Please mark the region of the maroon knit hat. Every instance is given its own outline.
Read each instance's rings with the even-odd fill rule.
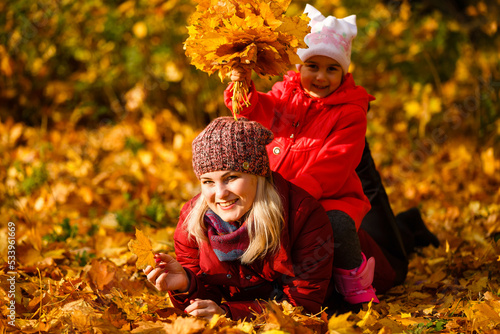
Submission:
[[[258,175],[267,177],[271,175],[269,160],[265,146],[273,140],[273,133],[257,122],[241,117],[236,121],[233,117],[220,117],[213,120],[194,140],[192,144],[192,160],[194,172],[199,179],[202,174],[217,171],[221,171],[230,170]]]

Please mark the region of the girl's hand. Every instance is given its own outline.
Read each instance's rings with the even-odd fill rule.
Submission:
[[[235,82],[242,81],[246,83],[248,87],[249,86],[251,81],[251,70],[238,66],[239,67],[235,67],[232,69],[230,78],[232,82]]]
[[[204,319],[210,320],[214,314],[218,314],[222,315],[226,312],[220,307],[214,301],[210,300],[195,299],[190,301],[191,304],[185,308],[185,312],[191,315],[206,318]]]
[[[177,290],[181,292],[187,291],[189,287],[189,278],[180,263],[176,261],[173,257],[167,254],[160,253],[155,255],[155,259],[157,263],[156,267],[154,268],[150,266],[144,269],[144,273],[147,275],[147,279],[160,291],[170,291]]]

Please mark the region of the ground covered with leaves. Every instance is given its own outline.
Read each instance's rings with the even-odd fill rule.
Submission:
[[[225,318],[214,318],[211,322],[191,317],[173,308],[168,299],[148,284],[127,244],[135,238],[135,228],[140,228],[152,242],[153,251],[174,253],[172,239],[181,205],[197,193],[198,185],[191,167],[191,141],[211,118],[230,114],[221,98],[226,84],[193,67],[183,48],[189,34],[189,18],[197,8],[191,0],[109,1],[34,1],[0,1],[0,333],[332,333],[500,333],[500,91],[498,15],[500,8],[498,0],[437,1],[335,0],[292,1],[287,15],[300,16],[307,2],[326,14],[341,17],[357,14],[358,35],[353,45],[351,71],[359,84],[376,97],[368,114],[368,139],[395,213],[418,205],[429,228],[441,239],[440,248],[424,248],[412,256],[406,282],[379,296],[380,304],[366,305],[360,313],[329,316],[324,313],[309,315],[288,304],[269,303],[265,312],[252,322],[234,322]],[[253,77],[258,91],[268,91],[275,80]]]
[[[130,115],[117,124],[100,126],[94,129],[80,129],[61,123],[48,130],[30,127],[10,120],[0,123],[0,211],[1,215],[0,266],[0,332],[47,333],[401,333],[443,332],[448,333],[500,333],[500,164],[491,152],[478,150],[469,138],[450,138],[427,150],[423,159],[408,161],[418,153],[403,131],[396,131],[372,141],[372,149],[396,212],[418,204],[429,227],[441,240],[440,248],[427,247],[412,257],[408,277],[405,283],[380,296],[380,305],[366,305],[360,313],[329,316],[324,313],[309,315],[288,304],[268,303],[266,312],[252,322],[235,322],[223,317],[208,322],[185,314],[173,308],[168,299],[145,281],[145,276],[136,267],[137,258],[127,247],[138,226],[151,239],[153,250],[174,254],[172,240],[178,211],[182,203],[197,192],[197,184],[190,165],[190,144],[197,132],[165,110],[153,116]],[[12,313],[9,304],[15,300],[15,328],[9,325]],[[15,251],[15,262],[9,261],[8,250]],[[9,248],[9,237],[14,234],[15,248]],[[173,136],[173,141],[165,141],[165,136]],[[15,285],[8,279],[16,275]],[[171,133],[165,133],[164,128],[173,129]]]

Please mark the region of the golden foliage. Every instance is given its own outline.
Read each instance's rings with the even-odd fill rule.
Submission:
[[[500,180],[498,98],[498,8],[489,1],[477,1],[469,5],[461,22],[437,10],[419,12],[413,1],[403,1],[399,7],[393,2],[318,1],[311,3],[324,12],[340,17],[358,10],[359,34],[353,46],[353,64],[355,79],[377,98],[369,114],[368,133],[372,150],[395,213],[418,204],[429,227],[443,243],[438,249],[426,248],[411,257],[407,281],[380,297],[381,303],[351,315],[310,315],[286,302],[269,307],[253,322],[236,322],[220,317],[209,322],[185,315],[150,285],[135,264],[137,259],[127,246],[137,225],[150,238],[153,252],[173,252],[173,234],[181,205],[198,192],[198,182],[191,169],[191,143],[206,117],[225,113],[221,95],[224,88],[190,72],[179,41],[185,38],[185,18],[194,8],[182,1],[126,1],[119,5],[101,0],[92,3],[72,1],[61,7],[55,2],[0,2],[0,10],[8,14],[2,23],[4,44],[0,46],[0,190],[0,237],[9,233],[6,222],[16,223],[16,330],[7,324],[11,271],[7,256],[9,245],[6,237],[0,238],[0,332],[45,333],[169,333],[186,329],[207,333],[284,333],[292,331],[376,333],[473,332],[499,333],[500,291]],[[231,25],[230,11],[248,4],[247,0],[222,9],[216,14],[225,19],[212,24]],[[251,60],[256,44],[247,51],[237,49],[240,59]],[[297,12],[302,10],[305,2],[279,2]],[[250,29],[252,23],[235,14],[235,21]],[[269,13],[271,26],[260,26],[280,36]],[[243,37],[253,34],[232,25],[232,29]],[[255,78],[256,85],[270,84],[264,71],[264,78]],[[284,16],[278,16],[270,6],[274,19],[284,22]],[[42,125],[29,115],[48,119]],[[483,145],[475,139],[478,133],[483,134]],[[216,66],[219,56],[205,66]],[[271,55],[281,55],[270,48],[267,54]]]
[[[329,334],[355,334],[359,332],[354,329],[354,322],[347,319],[351,316],[351,312],[347,313],[333,316],[329,319],[328,326]]]
[[[268,1],[260,0],[247,0],[243,1],[233,0],[220,1],[216,0],[199,0],[196,10],[190,18],[188,28],[189,36],[185,42],[186,55],[191,58],[191,63],[201,70],[210,74],[217,72],[222,81],[229,75],[233,67],[242,67],[254,71],[261,77],[269,77],[285,73],[291,64],[302,63],[296,52],[297,48],[306,46],[303,40],[305,36],[309,31],[307,15],[303,14],[299,16],[289,17],[284,14],[291,0]],[[241,108],[240,103],[248,103],[246,96],[247,87],[235,86],[234,103],[235,109],[232,114],[237,114]]]
[[[18,327],[23,332],[39,332],[168,333],[187,328],[206,333],[362,333],[400,333],[411,330],[453,332],[466,328],[479,332],[499,330],[495,315],[499,312],[500,275],[499,258],[500,211],[498,185],[500,181],[498,159],[488,150],[476,150],[470,141],[444,142],[428,151],[423,146],[417,155],[402,128],[389,131],[372,146],[374,158],[384,161],[392,151],[391,162],[380,169],[395,212],[419,203],[426,221],[443,243],[438,249],[426,248],[412,258],[406,282],[380,297],[381,303],[349,315],[311,315],[287,302],[265,306],[265,312],[252,322],[235,322],[222,317],[209,322],[188,316],[173,307],[163,294],[155,290],[136,266],[137,257],[127,246],[134,236],[134,226],[140,229],[136,238],[145,254],[173,251],[173,235],[179,207],[197,192],[196,177],[192,174],[189,145],[196,133],[166,110],[159,115],[125,119],[114,126],[104,125],[95,130],[77,129],[67,126],[53,129],[44,134],[37,128],[9,121],[0,124],[1,139],[5,156],[0,162],[4,168],[0,175],[1,214],[16,223],[16,268],[18,273],[16,301]],[[8,314],[7,238],[0,238],[0,294],[2,301],[0,311],[4,317]],[[154,193],[161,193],[161,201],[155,204]],[[7,227],[0,226],[0,235],[7,235]],[[168,125],[176,133],[164,133]],[[1,318],[0,327],[8,325]],[[132,197],[122,196],[129,191]]]
[[[155,266],[154,254],[153,254],[151,242],[148,237],[144,235],[142,231],[136,228],[136,240],[130,240],[128,244],[130,251],[137,255],[137,259],[136,266],[139,269],[144,269],[148,266]]]
[[[306,47],[303,38],[309,31],[307,15],[289,17],[284,14],[291,0],[269,1],[248,0],[244,1],[229,0],[225,1],[211,0],[200,0],[196,11],[189,19],[189,37],[185,42],[186,55],[192,58],[191,63],[201,70],[210,74],[219,71],[219,77],[223,80],[230,72],[233,67],[238,65],[250,68],[261,76],[270,76],[282,74],[292,65],[300,62],[295,50],[300,47]]]

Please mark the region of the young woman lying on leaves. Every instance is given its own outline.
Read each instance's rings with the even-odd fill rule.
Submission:
[[[211,122],[193,142],[193,167],[201,185],[201,193],[184,205],[174,237],[176,259],[166,254],[156,254],[157,264],[156,268],[148,267],[144,271],[148,279],[159,291],[168,291],[174,305],[189,314],[209,319],[215,314],[224,314],[233,319],[251,318],[256,313],[262,312],[261,300],[287,300],[295,306],[302,306],[308,312],[314,313],[319,312],[331,287],[333,252],[333,231],[326,213],[320,204],[305,191],[287,181],[278,174],[271,172],[266,147],[273,140],[273,133],[258,123],[242,118],[236,121],[231,117],[221,117]]]

